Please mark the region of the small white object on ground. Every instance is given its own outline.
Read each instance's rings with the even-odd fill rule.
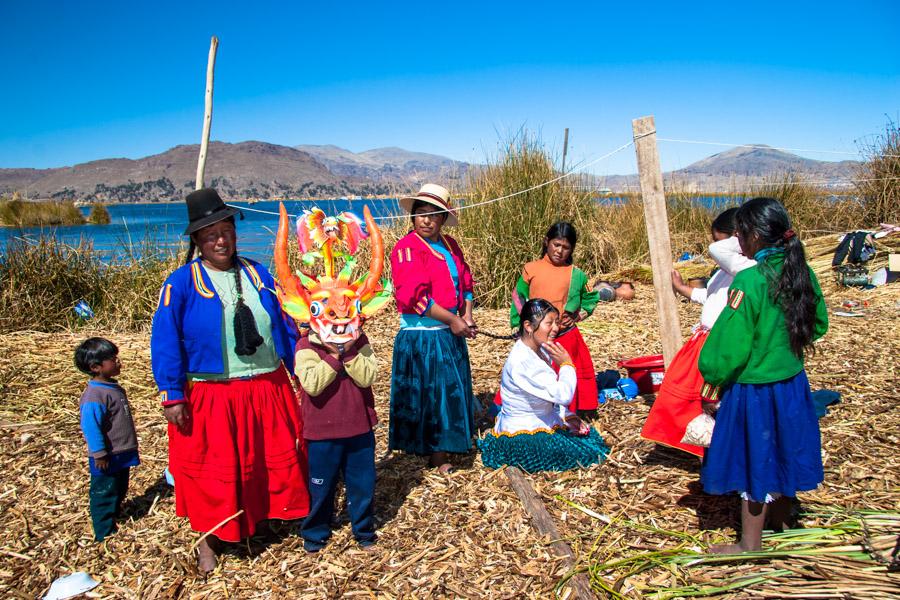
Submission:
[[[882,268],[874,273],[871,277],[871,284],[875,286],[881,286],[886,284],[887,282],[888,271],[887,268]]]
[[[173,476],[167,466],[165,470],[164,471],[164,477],[167,484],[173,487],[174,487],[175,484]]]
[[[50,589],[42,600],[62,600],[82,594],[98,586],[100,582],[96,581],[88,574],[84,572],[75,572],[70,575],[58,578],[52,583]]]

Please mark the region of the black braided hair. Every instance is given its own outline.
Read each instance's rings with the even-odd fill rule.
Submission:
[[[785,237],[785,233],[792,228],[790,219],[783,205],[776,198],[758,197],[747,201],[739,209],[735,216],[737,229],[743,238],[748,239],[755,234],[759,239],[761,248],[772,247],[784,249],[784,261],[781,273],[777,274],[766,258],[761,261],[759,268],[768,281],[770,298],[783,310],[792,352],[801,359],[806,351],[811,351],[816,317],[817,299],[807,263],[804,248],[796,233]]]
[[[252,312],[243,299],[241,265],[236,251],[233,257],[237,296],[237,303],[234,320],[235,344],[235,353],[240,356],[253,355],[257,349],[264,341],[259,332]]]
[[[525,302],[520,313],[520,323],[518,333],[519,338],[523,337],[525,332],[524,325],[527,322],[531,324],[532,330],[536,330],[548,313],[558,313],[558,310],[549,302],[541,298],[533,298]]]

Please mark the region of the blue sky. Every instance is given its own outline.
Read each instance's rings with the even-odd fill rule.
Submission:
[[[212,139],[235,142],[253,139],[288,145],[331,143],[357,151],[389,145],[479,162],[496,151],[498,143],[523,126],[540,134],[547,146],[561,151],[563,128],[570,127],[570,164],[589,160],[631,140],[631,118],[654,114],[660,136],[826,150],[856,150],[858,140],[881,131],[888,119],[900,117],[900,2],[768,2],[618,3],[456,2],[452,3],[200,2],[55,2],[0,0],[0,22],[4,23],[0,62],[0,167],[57,167],[108,157],[136,158],[200,140],[205,72],[210,35],[219,35]],[[679,168],[723,148],[661,143],[663,168]],[[634,172],[634,153],[630,149],[590,169],[597,174]],[[836,155],[805,154],[820,159],[844,158]]]

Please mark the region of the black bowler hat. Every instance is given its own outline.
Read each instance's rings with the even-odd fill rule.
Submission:
[[[215,189],[209,188],[204,188],[194,191],[186,196],[189,223],[183,235],[189,235],[203,228],[238,214],[242,214],[239,209],[227,206],[220,197]]]

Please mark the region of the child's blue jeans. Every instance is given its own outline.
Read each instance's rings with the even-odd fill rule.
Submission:
[[[370,431],[364,434],[348,438],[325,440],[306,440],[307,444],[309,468],[310,511],[301,528],[305,549],[315,552],[323,547],[331,535],[331,522],[334,512],[336,486],[342,474],[346,488],[347,507],[354,537],[363,547],[376,541],[374,521],[375,463],[375,441],[374,432]]]
[[[116,531],[115,519],[120,513],[122,504],[127,493],[130,471],[128,466],[113,473],[96,475],[91,475],[89,498],[90,498],[90,512],[95,538],[98,542]]]

